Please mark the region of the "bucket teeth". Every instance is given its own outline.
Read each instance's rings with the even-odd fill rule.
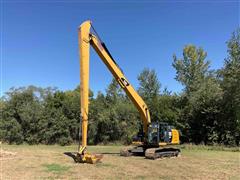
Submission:
[[[76,162],[81,163],[85,163],[94,164],[100,162],[103,157],[103,155],[101,154],[96,154],[84,153],[86,154],[81,155],[83,154],[77,154],[76,157]]]
[[[86,163],[94,164],[98,162],[100,162],[100,161],[103,157],[103,155],[99,154],[85,154],[84,157],[85,155]]]

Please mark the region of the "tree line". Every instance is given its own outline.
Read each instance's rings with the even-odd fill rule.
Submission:
[[[190,143],[219,144],[234,146],[239,145],[240,137],[240,29],[237,29],[226,44],[228,55],[224,60],[224,66],[220,69],[214,70],[210,69],[210,61],[207,60],[207,52],[193,45],[188,45],[184,47],[182,57],[173,56],[173,61],[172,65],[176,72],[175,79],[183,85],[184,89],[179,93],[173,93],[162,87],[159,81],[155,70],[146,68],[138,75],[139,86],[137,90],[148,106],[150,111],[152,121],[157,121],[166,122],[174,126],[181,131],[181,141]],[[79,141],[80,113],[80,86],[73,90],[65,91],[61,91],[56,88],[43,88],[33,86],[12,88],[1,98],[0,103],[1,116],[0,127],[0,141],[19,144],[24,142],[30,144],[58,144],[65,145]],[[90,99],[89,116],[88,143],[93,144],[115,142],[130,143],[133,136],[136,135],[141,125],[140,117],[136,109],[115,80],[112,80],[105,92],[98,92],[95,96],[91,90],[88,98]]]

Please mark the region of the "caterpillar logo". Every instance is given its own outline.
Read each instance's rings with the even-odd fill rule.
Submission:
[[[121,78],[121,80],[125,86],[129,86],[129,84],[127,80],[123,78]]]
[[[123,88],[127,86],[129,86],[129,85],[128,81],[124,78],[123,77],[119,79],[118,80],[118,81],[121,87]]]

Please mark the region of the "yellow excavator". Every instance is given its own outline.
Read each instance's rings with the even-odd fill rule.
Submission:
[[[180,143],[179,138],[179,131],[173,127],[165,123],[151,122],[149,110],[146,104],[140,96],[135,90],[126,78],[114,59],[113,58],[105,45],[92,25],[91,21],[87,20],[81,24],[78,30],[79,49],[80,57],[80,78],[81,114],[81,120],[82,142],[79,146],[78,152],[75,158],[75,162],[90,163],[94,164],[102,159],[102,155],[96,154],[92,154],[87,151],[87,141],[88,119],[89,91],[89,67],[90,45],[92,46],[114,77],[138,110],[139,111],[143,126],[142,129],[134,139],[135,146],[130,148],[125,148],[120,151],[120,155],[125,156],[138,155],[142,155],[149,159],[155,159],[163,157],[179,156],[180,150],[176,148],[169,147],[166,145],[176,145]]]

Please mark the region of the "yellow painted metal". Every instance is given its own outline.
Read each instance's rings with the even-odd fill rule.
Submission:
[[[77,159],[78,159],[78,162],[85,163],[89,163],[94,164],[102,159],[102,155],[90,154],[92,153],[87,152],[86,148],[87,144],[87,140],[88,120],[88,115],[89,95],[89,66],[90,46],[90,42],[89,44],[90,38],[90,33],[91,23],[90,21],[86,21],[79,27],[78,36],[79,47],[80,61],[80,89],[81,105],[82,135],[82,142],[80,147],[79,147]]]
[[[166,146],[168,144],[165,142],[161,142],[160,141],[159,146]]]
[[[95,154],[92,154],[88,152],[84,153],[83,155],[79,155],[78,158],[79,159],[78,162],[83,163],[87,163],[94,164],[98,162],[102,159],[103,155],[97,154],[99,155]]]
[[[75,162],[83,163],[87,163],[94,164],[98,162],[100,162],[101,158],[102,160],[103,155],[101,154],[92,154],[86,151],[85,150],[84,154],[77,153],[75,156],[74,161],[75,159]]]
[[[93,47],[101,59],[110,71],[119,84],[126,93],[140,113],[141,118],[143,122],[143,129],[145,137],[145,141],[147,142],[148,126],[151,122],[149,110],[147,106],[143,100],[128,81],[123,73],[113,59],[105,47],[103,47],[101,40],[95,35],[90,32],[91,25],[91,21],[86,21],[79,26],[78,37],[79,42],[80,64],[80,78],[81,82],[80,84],[81,106],[82,130],[82,143],[79,148],[78,157],[80,162],[95,163],[99,161],[102,157],[102,156],[91,154],[86,150],[87,142],[88,118],[89,93],[89,65],[90,45]],[[178,130],[172,129],[172,140],[170,144],[179,144],[179,134]],[[168,144],[164,142],[158,144],[164,146]],[[135,142],[135,144],[142,144],[142,142]]]
[[[86,151],[86,146],[80,146],[78,152],[80,154],[84,154],[85,149]]]
[[[84,159],[86,163],[94,164],[98,162],[102,159],[103,156],[102,155],[98,155],[87,153],[85,154],[84,155]]]
[[[91,40],[90,42],[93,47],[104,63],[108,68],[114,77],[131,100],[134,104],[135,106],[138,110],[143,121],[143,129],[146,136],[148,132],[148,126],[151,122],[151,120],[149,110],[147,106],[143,100],[140,96],[135,90],[124,75],[123,73],[104,48],[103,47],[100,40],[95,36],[93,35],[91,35]]]
[[[175,129],[172,129],[172,139],[171,144],[180,144],[179,131]]]
[[[81,146],[79,150],[84,150],[87,145],[87,138],[88,118],[88,114],[89,94],[89,50],[90,46],[89,41],[90,28],[91,26],[90,21],[85,21],[80,27],[78,33],[79,48],[80,58],[80,87],[81,105],[81,109],[82,129],[82,148]]]
[[[91,44],[97,53],[108,68],[117,81],[137,108],[140,113],[141,118],[143,121],[143,129],[146,137],[148,130],[148,125],[151,123],[150,114],[147,106],[143,100],[128,81],[120,69],[115,63],[114,61],[107,52],[102,45],[100,40],[94,35],[90,33],[91,21],[86,21],[80,25],[78,35],[79,33],[79,40],[80,62],[80,69],[81,73],[80,74],[81,84],[80,89],[81,87],[81,106],[82,128],[82,147],[87,147],[87,136],[88,114],[88,108],[89,74],[89,53],[90,49],[89,45]]]

